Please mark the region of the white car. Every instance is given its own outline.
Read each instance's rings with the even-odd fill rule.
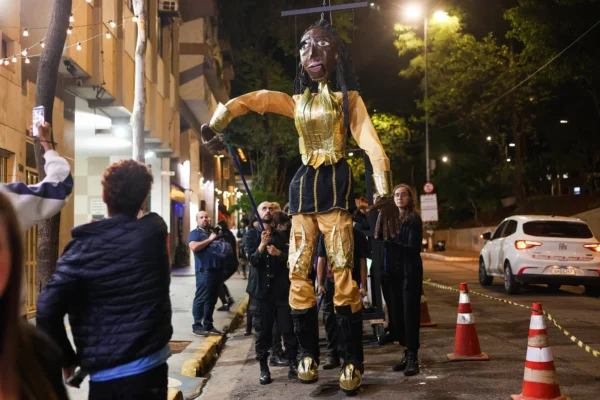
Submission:
[[[513,216],[503,221],[493,233],[486,231],[482,236],[487,242],[481,252],[479,262],[479,280],[482,286],[491,285],[494,277],[504,278],[505,293],[512,294],[518,292],[521,283],[547,284],[550,290],[558,291],[561,285],[584,285],[588,294],[596,297],[600,296],[600,245],[586,223],[576,218],[545,216]]]

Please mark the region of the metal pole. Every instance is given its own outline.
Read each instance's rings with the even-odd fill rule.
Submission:
[[[425,148],[426,158],[426,181],[430,183],[430,162],[429,139],[428,100],[428,48],[427,31],[428,29],[427,12],[425,12],[424,21],[424,52],[425,74],[425,88],[424,92],[425,110],[425,138],[426,144]]]

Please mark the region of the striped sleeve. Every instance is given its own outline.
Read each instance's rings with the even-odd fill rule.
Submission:
[[[0,187],[0,192],[4,193],[10,200],[15,208],[20,219],[23,230],[27,230],[34,225],[39,222],[50,218],[57,214],[64,206],[73,189],[73,180],[68,162],[64,158],[60,157],[56,151],[48,151],[44,154],[46,178],[42,181],[34,185],[27,185],[23,182],[18,182],[2,185]]]

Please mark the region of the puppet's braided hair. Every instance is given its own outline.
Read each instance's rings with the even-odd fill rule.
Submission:
[[[305,31],[303,35],[312,29],[319,28],[327,32],[336,41],[337,52],[339,56],[335,73],[331,75],[331,80],[334,85],[335,90],[343,93],[344,126],[349,127],[348,90],[359,90],[358,80],[354,72],[351,55],[348,52],[346,44],[331,24],[326,19],[322,19],[311,26]],[[297,67],[296,76],[294,83],[294,94],[302,94],[308,88],[315,94],[318,90],[318,84],[312,81],[300,62]],[[298,43],[298,52],[300,46]]]

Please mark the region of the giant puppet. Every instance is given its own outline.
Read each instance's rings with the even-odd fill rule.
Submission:
[[[292,180],[289,191],[290,212],[292,219],[288,265],[291,283],[289,298],[301,352],[298,374],[299,379],[306,383],[315,382],[318,378],[319,356],[317,302],[311,275],[319,231],[324,234],[330,266],[334,274],[335,288],[334,301],[337,321],[346,355],[340,378],[340,388],[348,393],[360,388],[364,371],[363,361],[361,303],[358,285],[352,280],[353,256],[353,234],[351,213],[356,208],[354,199],[352,171],[346,159],[346,141],[348,128],[359,146],[366,151],[373,166],[373,179],[379,199],[374,206],[379,212],[376,232],[382,231],[384,238],[397,234],[399,219],[398,212],[391,199],[392,180],[389,161],[370,119],[364,103],[357,90],[357,83],[346,45],[329,22],[322,19],[304,33],[299,44],[300,61],[293,96],[278,92],[263,90],[240,96],[218,107],[209,124],[202,127],[202,140],[212,150],[225,149],[225,143],[222,132],[233,119],[252,111],[259,113],[271,112],[293,118],[299,135],[299,148],[303,163]]]

